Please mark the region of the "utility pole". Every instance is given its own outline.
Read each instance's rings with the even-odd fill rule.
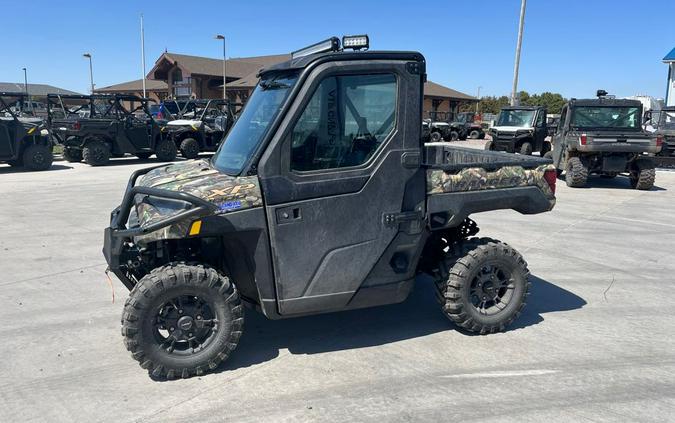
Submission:
[[[512,89],[511,98],[511,106],[516,106],[518,101],[517,96],[517,89],[518,81],[519,67],[521,52],[522,40],[524,23],[526,6],[526,0],[521,0],[521,6],[519,24],[517,44],[515,60],[514,69],[513,85]]]
[[[479,100],[476,103],[476,110],[475,112],[477,116],[479,112],[480,92],[480,91],[482,87],[482,86],[478,86],[477,91],[477,97],[475,97]]]
[[[84,57],[89,59],[90,80],[91,89],[91,93],[93,96],[94,92],[94,87],[93,74],[92,55],[89,53],[84,53],[83,56]]]
[[[215,39],[219,39],[223,41],[223,99],[227,101],[226,88],[226,41],[224,36],[220,34],[219,34],[214,37]]]
[[[141,12],[140,19],[141,41],[141,45],[142,67],[142,82],[143,98],[146,98],[146,67],[145,63],[144,42],[144,28],[143,15]]]

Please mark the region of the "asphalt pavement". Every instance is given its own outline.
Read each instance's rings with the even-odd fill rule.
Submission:
[[[125,351],[120,333],[120,317],[127,290],[112,276],[112,289],[104,273],[106,265],[101,253],[102,235],[112,209],[119,203],[130,172],[156,162],[125,158],[101,168],[58,161],[49,172],[21,172],[0,164],[0,421],[100,422],[162,422],[431,421],[532,422],[551,421],[600,422],[631,421],[660,422],[675,419],[675,212],[675,171],[659,171],[653,191],[632,191],[626,177],[611,179],[591,178],[587,189],[571,189],[558,180],[558,203],[551,213],[527,216],[508,210],[473,215],[483,234],[516,246],[528,262],[534,283],[525,312],[506,333],[476,337],[457,331],[439,310],[429,280],[420,277],[411,298],[398,305],[272,322],[247,309],[245,328],[238,349],[216,373],[185,380],[162,382],[152,380]]]

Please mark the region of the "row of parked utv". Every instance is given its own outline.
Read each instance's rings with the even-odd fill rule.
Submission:
[[[173,161],[179,154],[188,159],[196,158],[202,151],[215,151],[235,120],[240,105],[220,99],[191,100],[160,107],[158,114],[151,100],[131,95],[67,95],[51,94],[47,96],[46,116],[37,117],[20,105],[26,104],[26,93],[0,93],[0,162],[6,162],[13,166],[22,166],[29,170],[44,170],[49,168],[53,160],[53,147],[57,145],[62,148],[64,159],[70,162],[82,161],[93,166],[105,165],[113,157],[122,157],[129,154],[145,160],[154,154],[161,161]]]

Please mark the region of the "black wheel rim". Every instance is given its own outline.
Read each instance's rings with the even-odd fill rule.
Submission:
[[[153,324],[155,338],[160,347],[169,354],[184,356],[195,354],[205,349],[213,342],[220,327],[214,311],[214,306],[210,301],[193,295],[181,295],[172,298],[160,306],[157,310]]]
[[[478,312],[480,314],[488,316],[496,315],[506,309],[514,297],[515,282],[511,274],[496,264],[483,266],[472,280],[469,295],[469,301]]]
[[[43,165],[45,162],[45,158],[42,152],[41,151],[37,151],[33,156],[33,163],[37,165]]]

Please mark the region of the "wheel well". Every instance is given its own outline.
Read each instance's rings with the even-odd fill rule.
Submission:
[[[246,251],[244,244],[239,240],[228,237],[220,237],[216,236],[161,240],[150,243],[144,248],[139,251],[137,256],[138,264],[129,269],[133,276],[138,280],[154,269],[172,262],[195,262],[209,265],[219,272],[231,277],[243,297],[253,301],[259,304],[259,298],[254,278],[254,267],[250,265],[251,260],[242,253]]]

